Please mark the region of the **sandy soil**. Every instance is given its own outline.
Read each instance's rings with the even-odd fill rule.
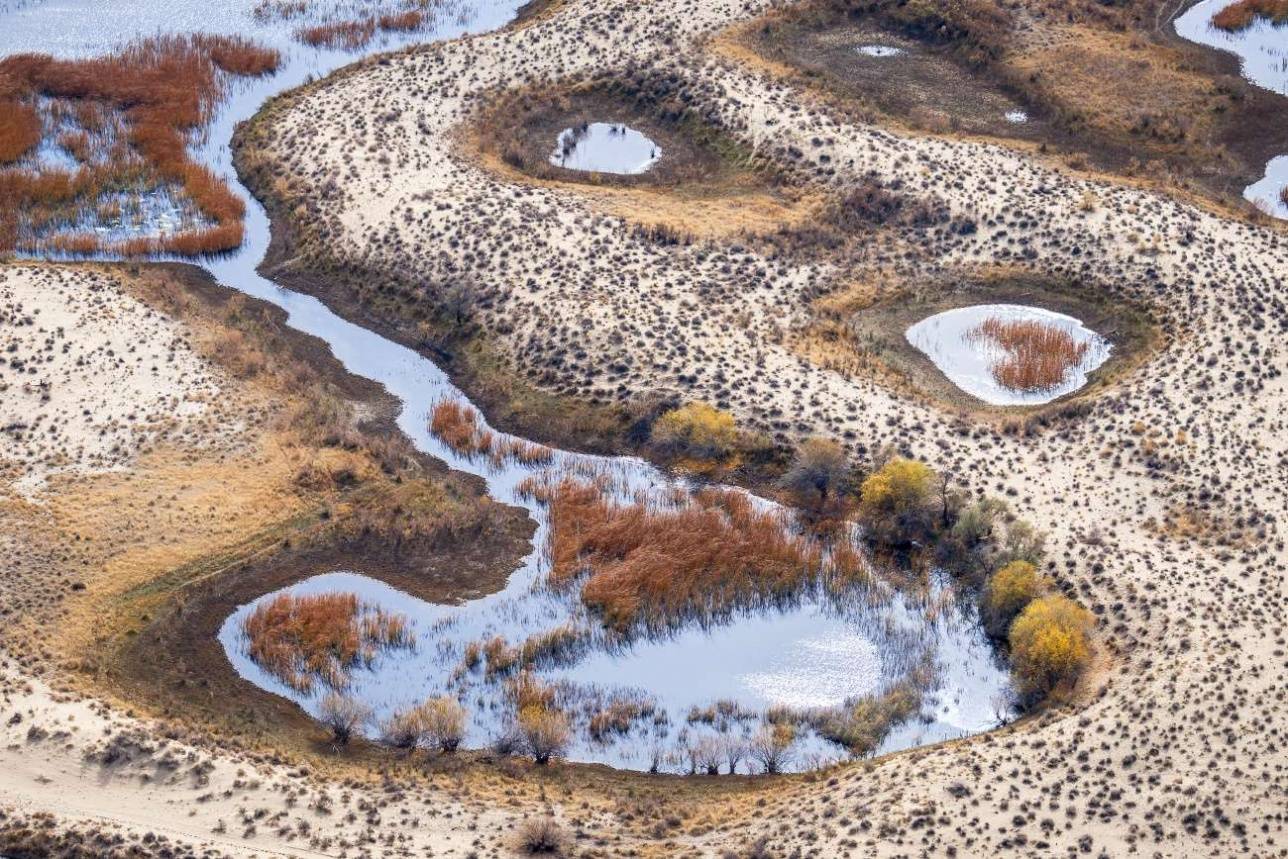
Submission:
[[[0,270],[0,322],[4,363],[0,365],[0,425],[0,457],[19,491],[32,491],[59,470],[69,469],[82,473],[119,467],[144,448],[168,437],[201,432],[201,426],[220,422],[220,379],[193,354],[179,327],[122,292],[108,279],[89,271],[69,277],[38,267],[6,267]],[[226,427],[230,434],[238,432],[235,425]]]
[[[1100,617],[1103,658],[1081,707],[1047,714],[1008,731],[839,771],[825,782],[767,787],[765,801],[684,842],[709,856],[763,834],[776,854],[873,855],[1282,855],[1285,777],[1284,548],[1278,520],[1288,508],[1283,333],[1288,323],[1283,297],[1288,248],[1282,231],[1213,215],[1166,196],[1079,178],[995,145],[905,136],[831,114],[805,92],[704,51],[713,32],[763,10],[760,3],[658,1],[645,4],[572,2],[528,28],[397,56],[330,79],[278,102],[250,138],[282,180],[277,188],[300,236],[324,237],[328,256],[406,290],[407,303],[428,302],[462,270],[494,286],[497,293],[478,319],[516,372],[553,393],[605,403],[661,391],[710,400],[786,440],[815,432],[849,440],[859,454],[890,442],[951,472],[973,490],[1000,494],[1048,534],[1053,575]],[[574,191],[535,186],[489,173],[456,147],[453,133],[485,90],[643,66],[681,81],[694,109],[818,189],[840,192],[872,174],[907,198],[946,205],[955,223],[885,230],[841,262],[759,251],[755,242],[678,246],[651,241]],[[873,381],[822,369],[791,353],[785,335],[808,324],[812,298],[857,276],[903,284],[997,263],[1075,281],[1101,297],[1119,292],[1151,308],[1167,346],[1097,399],[1088,413],[1025,435],[941,411]]]

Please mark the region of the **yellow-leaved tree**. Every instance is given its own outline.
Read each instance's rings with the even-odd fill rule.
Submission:
[[[1021,694],[1031,699],[1039,698],[1058,689],[1070,689],[1090,658],[1090,633],[1095,621],[1089,611],[1064,596],[1053,595],[1038,598],[1029,603],[1012,624],[1009,637],[1014,676]]]
[[[860,489],[860,519],[870,537],[877,541],[900,545],[923,537],[931,528],[933,520],[933,503],[936,484],[936,475],[933,469],[923,463],[897,456],[866,478]]]
[[[692,402],[664,414],[654,423],[651,435],[653,442],[672,455],[714,462],[724,461],[737,451],[740,439],[740,434],[732,415],[703,402]]]
[[[998,569],[991,577],[985,589],[981,606],[985,625],[991,634],[998,636],[1005,635],[1015,617],[1031,602],[1042,594],[1046,585],[1034,564],[1024,560],[1015,560]]]

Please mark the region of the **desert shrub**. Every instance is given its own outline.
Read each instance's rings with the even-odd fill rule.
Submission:
[[[418,708],[424,731],[424,738],[427,744],[444,752],[454,752],[464,739],[466,726],[466,711],[458,701],[449,697],[443,696],[429,699]]]
[[[759,763],[766,774],[780,773],[790,760],[796,737],[796,727],[789,722],[779,722],[774,724],[766,725],[752,738],[748,748],[749,756]]]
[[[651,439],[667,455],[710,461],[723,461],[732,456],[739,446],[740,435],[732,415],[703,402],[692,402],[664,414],[653,424]]]
[[[339,746],[347,745],[353,734],[371,719],[372,713],[368,706],[352,697],[331,691],[321,701],[319,707],[318,720],[331,730],[334,742]]]
[[[416,707],[409,710],[397,710],[380,723],[380,737],[382,742],[397,749],[410,752],[425,741],[426,731],[424,715],[420,708]]]
[[[917,461],[896,457],[871,474],[863,483],[860,490],[860,519],[870,539],[892,545],[904,545],[923,538],[931,532],[935,518],[934,497],[936,486],[936,474],[930,467]]]
[[[1090,658],[1090,633],[1094,623],[1092,614],[1067,597],[1052,595],[1033,600],[1013,622],[1009,636],[1012,664],[1018,690],[1027,700],[1037,700],[1058,690],[1071,688]]]
[[[554,819],[549,817],[528,818],[521,824],[519,832],[519,846],[523,852],[534,855],[557,855],[562,853],[567,839],[562,829]]]
[[[525,748],[538,765],[546,765],[550,759],[563,753],[569,742],[571,735],[571,728],[568,717],[561,711],[551,706],[530,704],[519,710],[518,725]]]
[[[981,613],[985,627],[991,635],[999,637],[1005,634],[1012,622],[1026,606],[1042,593],[1044,583],[1035,565],[1026,560],[1015,560],[998,569],[989,580],[981,601]]]
[[[848,488],[850,468],[844,449],[838,444],[830,440],[811,438],[805,440],[798,449],[787,471],[780,481],[780,485],[795,496],[801,505],[817,509],[825,507]]]

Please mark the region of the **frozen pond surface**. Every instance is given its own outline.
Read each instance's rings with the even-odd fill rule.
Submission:
[[[584,692],[606,686],[627,691],[635,684],[657,686],[651,692],[664,704],[672,738],[688,730],[684,711],[695,701],[732,697],[753,710],[779,703],[821,705],[876,691],[921,655],[935,662],[939,682],[917,717],[895,728],[880,746],[885,751],[989,729],[998,722],[996,701],[1005,696],[1010,684],[970,614],[950,608],[930,616],[892,592],[882,604],[849,606],[810,597],[785,610],[768,609],[735,618],[708,631],[691,625],[662,640],[642,640],[621,654],[593,648],[577,663],[542,668],[549,681],[575,680]],[[364,53],[302,47],[289,38],[294,23],[256,21],[251,13],[255,0],[183,0],[163,3],[140,0],[0,0],[0,53],[41,51],[69,57],[103,54],[129,39],[161,33],[216,32],[245,34],[281,49],[285,63],[273,76],[238,83],[202,139],[193,145],[200,160],[226,179],[247,204],[246,241],[238,252],[198,262],[223,284],[284,309],[291,327],[324,340],[347,370],[380,383],[404,404],[397,422],[417,447],[457,468],[483,477],[493,498],[527,507],[539,525],[534,544],[543,546],[548,524],[544,508],[520,497],[515,485],[533,472],[525,467],[493,467],[487,460],[459,455],[431,436],[426,425],[432,403],[445,398],[465,399],[435,364],[415,352],[338,317],[315,298],[282,289],[255,271],[268,246],[269,224],[265,211],[239,182],[232,167],[229,142],[236,123],[250,118],[266,98],[355,60]],[[415,622],[417,648],[380,656],[371,672],[356,672],[353,689],[385,712],[447,687],[446,666],[457,664],[460,645],[494,629],[513,637],[547,630],[580,616],[580,604],[532,588],[544,574],[540,554],[534,551],[502,592],[462,606],[432,606],[359,574],[325,570],[295,587],[303,591],[349,589],[382,606],[407,613]],[[497,28],[510,20],[522,0],[481,0],[443,9],[433,24],[419,33],[378,38],[366,52]],[[557,453],[552,467],[583,475],[608,474],[621,491],[670,492],[676,482],[640,460]],[[220,636],[235,667],[250,681],[312,709],[316,702],[285,687],[245,659],[238,630],[245,606],[224,625]],[[452,690],[472,707],[471,744],[485,743],[499,724],[494,690],[469,678]],[[597,747],[579,739],[572,756],[646,769],[649,755],[665,753],[645,742]],[[792,766],[800,769],[840,754],[838,748],[808,736],[799,745]],[[157,221],[174,215],[158,206]],[[659,765],[679,769],[673,758]]]
[[[1084,326],[1075,318],[1040,308],[1006,304],[992,304],[958,308],[933,315],[909,327],[904,335],[910,344],[925,354],[957,387],[989,404],[998,405],[1035,405],[1048,402],[1084,386],[1089,373],[1104,363],[1110,355],[1111,346],[1107,340]],[[1067,372],[1063,384],[1049,390],[1024,392],[1006,388],[994,378],[991,367],[1006,354],[991,339],[969,336],[971,332],[988,318],[998,318],[1004,321],[1035,321],[1061,328],[1071,334],[1077,342],[1089,344],[1081,361]]]
[[[1236,54],[1240,58],[1242,74],[1256,85],[1288,97],[1288,25],[1275,25],[1265,18],[1258,18],[1249,28],[1233,33],[1211,26],[1211,18],[1234,0],[1201,0],[1176,19],[1175,29],[1180,36],[1191,41]],[[1267,165],[1265,177],[1245,189],[1243,197],[1276,217],[1288,219],[1288,206],[1281,199],[1282,191],[1288,187],[1288,154],[1274,159]],[[1288,150],[1288,129],[1283,129],[1285,150]]]
[[[1028,122],[1028,115],[1026,111],[1019,109],[1015,109],[1005,113],[1005,117],[1006,121],[1015,124],[1023,124]]]
[[[901,55],[905,53],[904,49],[894,46],[878,44],[862,45],[856,49],[859,53],[873,57],[892,57]]]
[[[639,174],[648,170],[660,159],[662,152],[653,141],[641,133],[624,125],[596,122],[564,130],[558,137],[554,151],[550,154],[550,163],[572,170],[627,175]]]

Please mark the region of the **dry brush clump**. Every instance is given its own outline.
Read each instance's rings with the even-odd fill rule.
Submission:
[[[382,649],[411,647],[412,640],[406,617],[363,603],[352,593],[326,593],[307,595],[284,593],[260,603],[242,622],[242,631],[246,637],[248,658],[297,691],[308,693],[318,681],[333,689],[344,689],[348,684],[348,673],[352,668],[372,662]]]
[[[1227,32],[1236,32],[1249,28],[1259,19],[1265,19],[1276,25],[1288,22],[1288,0],[1237,0],[1218,11],[1212,18],[1212,25]]]
[[[992,341],[1004,351],[1005,356],[990,366],[990,372],[999,383],[1008,389],[1027,392],[1051,390],[1063,383],[1069,370],[1083,360],[1089,348],[1088,343],[1080,342],[1062,327],[1034,320],[1017,320],[1009,321],[996,317],[990,317],[968,332],[967,339]]]
[[[164,186],[179,189],[209,225],[149,238],[130,239],[98,250],[131,255],[162,253],[195,254],[225,251],[241,245],[244,204],[222,179],[189,156],[190,136],[209,122],[232,76],[257,76],[273,72],[281,61],[278,53],[239,37],[199,35],[159,36],[137,41],[110,55],[94,59],[62,60],[39,54],[18,54],[0,60],[0,96],[12,101],[30,102],[40,96],[71,106],[85,133],[97,131],[103,113],[119,118],[124,137],[101,147],[81,147],[81,152],[105,149],[76,170],[16,169],[0,171],[0,190],[14,206],[0,223],[0,249],[40,249],[41,226],[51,233],[66,229],[107,194],[123,189]],[[85,232],[65,247],[85,248],[92,233]]]

